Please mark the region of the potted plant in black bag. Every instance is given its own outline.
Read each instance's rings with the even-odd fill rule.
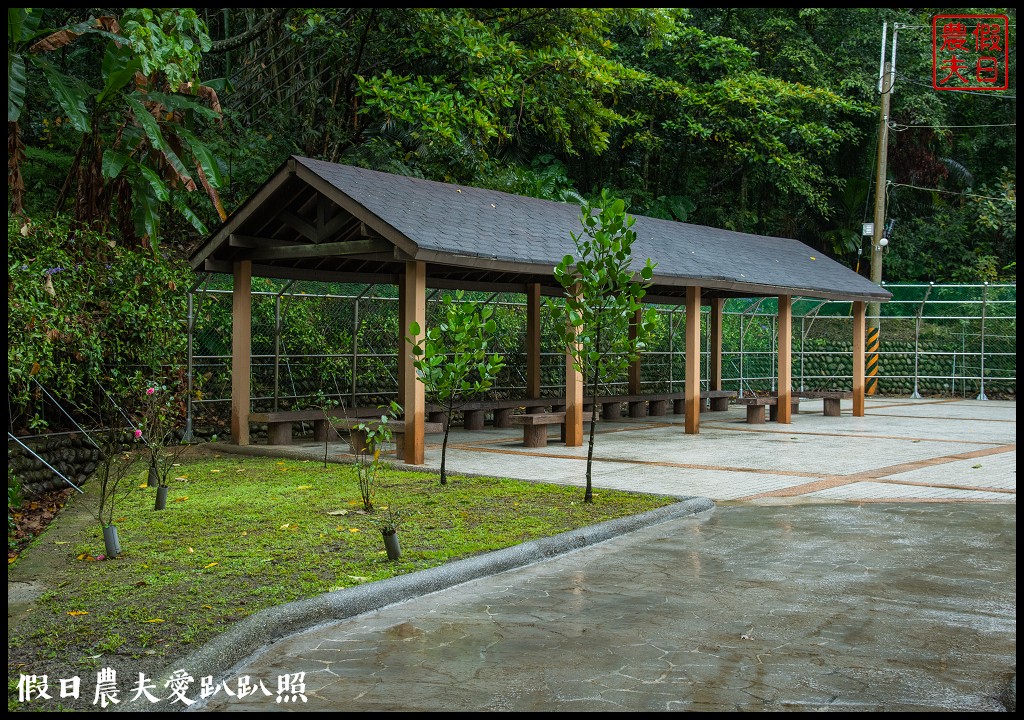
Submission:
[[[141,438],[146,446],[149,464],[148,471],[148,486],[157,488],[154,510],[165,510],[169,487],[168,482],[169,476],[178,458],[189,445],[178,439],[175,427],[175,420],[180,413],[180,404],[173,393],[164,384],[148,384],[143,393],[144,402],[140,422],[142,433]]]
[[[405,518],[405,513],[396,503],[395,495],[391,492],[382,494],[387,504],[377,506],[374,519],[382,535],[388,560],[393,561],[400,559],[401,553],[399,538],[399,532]]]
[[[102,529],[106,558],[115,558],[120,554],[121,548],[117,528],[114,523],[115,505],[120,496],[132,492],[130,483],[126,492],[122,492],[125,481],[139,456],[130,450],[130,443],[125,440],[123,431],[119,428],[110,428],[99,433],[94,443],[101,453],[94,475],[97,483],[98,501],[95,513]],[[135,430],[131,440],[139,440],[139,431]]]

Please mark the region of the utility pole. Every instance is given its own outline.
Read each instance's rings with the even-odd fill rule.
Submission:
[[[882,282],[882,263],[884,251],[889,242],[884,236],[885,228],[887,176],[888,127],[890,115],[890,103],[894,74],[897,25],[894,29],[891,61],[884,62],[886,43],[886,23],[883,30],[879,87],[881,108],[876,163],[876,181],[873,230],[870,260],[870,280],[880,287]],[[880,303],[872,302],[867,304],[866,361],[865,373],[866,377],[865,391],[866,395],[875,395],[878,390],[879,335],[880,327]]]

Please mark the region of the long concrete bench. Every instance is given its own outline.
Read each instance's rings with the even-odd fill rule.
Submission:
[[[457,403],[454,409],[463,415],[463,427],[467,430],[480,430],[484,428],[487,412],[493,413],[493,419],[494,427],[499,428],[511,427],[510,419],[516,409],[523,408],[530,412],[540,412],[565,401],[555,398],[535,399],[481,400]],[[427,409],[429,421],[444,423],[447,419],[447,409],[443,406],[435,404],[428,404]]]
[[[381,411],[376,408],[345,408],[337,407],[328,409],[326,416],[323,410],[315,408],[299,410],[262,412],[249,413],[248,420],[254,423],[265,423],[267,427],[267,445],[287,445],[292,443],[294,424],[312,422],[314,430],[314,440],[321,442],[339,439],[332,424],[341,419],[356,417],[361,418],[379,416]]]
[[[621,395],[599,397],[598,401],[602,406],[602,419],[616,419],[621,417],[621,404],[629,403],[629,416],[635,418],[649,416],[663,416],[667,414],[668,403],[673,402],[673,414],[685,414],[685,392]],[[709,390],[700,392],[702,409],[710,411],[727,411],[731,400],[739,394],[735,391],[717,390]]]
[[[806,399],[822,399],[824,404],[823,412],[824,416],[837,417],[841,415],[841,400],[853,398],[853,391],[798,391],[793,393],[793,396]]]
[[[521,425],[523,429],[523,441],[524,447],[546,447],[548,443],[548,426],[558,424],[562,425],[562,440],[565,440],[565,428],[566,412],[556,412],[512,415],[511,421],[512,425]],[[583,412],[583,422],[591,422],[593,418],[593,412]]]
[[[350,445],[355,453],[360,454],[364,451],[372,452],[373,449],[367,441],[366,431],[358,426],[365,425],[375,429],[380,424],[380,420],[351,418],[346,418],[334,422],[334,428],[348,431]],[[395,446],[395,456],[401,460],[403,456],[406,425],[404,420],[390,420],[387,424],[392,434],[392,440]],[[442,433],[444,428],[443,423],[424,422],[424,434]]]
[[[747,409],[746,412],[746,422],[753,424],[763,424],[765,421],[765,415],[764,408],[768,406],[769,412],[770,420],[777,421],[777,414],[778,398],[775,396],[763,396],[759,397],[739,398],[734,402],[738,405],[745,405]],[[799,398],[791,395],[791,411],[794,416],[799,413]]]

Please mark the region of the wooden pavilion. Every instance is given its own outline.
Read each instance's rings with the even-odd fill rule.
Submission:
[[[252,276],[333,282],[384,283],[399,287],[399,324],[406,329],[413,320],[425,328],[426,288],[498,291],[524,294],[527,299],[527,397],[540,398],[540,297],[563,295],[552,268],[566,255],[576,252],[571,233],[580,231],[579,206],[380,172],[293,156],[251,197],[209,237],[190,258],[195,271],[233,274],[231,435],[235,444],[249,444],[251,316],[251,280]],[[721,390],[722,309],[727,297],[776,297],[778,301],[778,422],[790,423],[792,298],[803,297],[852,302],[853,314],[853,415],[864,415],[865,373],[865,303],[888,301],[891,293],[798,241],[636,216],[634,258],[655,260],[657,266],[645,302],[685,306],[685,433],[698,434],[700,410],[700,307],[711,306],[709,390]],[[399,401],[405,411],[404,461],[414,465],[424,463],[425,396],[399,332]],[[583,377],[566,361],[566,445],[583,444]],[[639,372],[630,373],[631,392],[639,392]]]

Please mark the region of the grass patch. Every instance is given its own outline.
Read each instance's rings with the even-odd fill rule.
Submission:
[[[402,557],[397,563],[388,561],[374,515],[363,512],[354,466],[242,456],[211,456],[185,461],[171,485],[166,511],[153,511],[155,490],[137,487],[145,481],[141,473],[130,494],[118,503],[115,517],[123,552],[116,560],[91,560],[104,552],[101,529],[95,519],[87,520],[96,498],[80,495],[9,569],[9,578],[17,576],[21,564],[34,563],[48,590],[25,617],[9,628],[9,682],[20,674],[48,674],[51,681],[80,674],[85,689],[99,667],[114,667],[127,678],[137,678],[139,672],[153,674],[246,617],[271,606],[379,580],[671,504],[675,498],[610,491],[595,492],[595,503],[584,505],[582,488],[501,479],[452,476],[449,486],[440,487],[435,474],[388,471],[386,496],[406,513],[401,531]]]

